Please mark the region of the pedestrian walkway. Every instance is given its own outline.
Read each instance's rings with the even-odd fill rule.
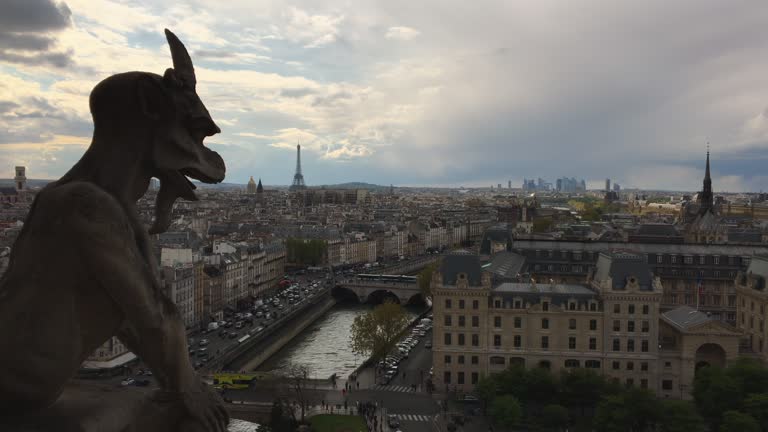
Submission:
[[[414,391],[413,386],[407,385],[400,385],[402,386],[394,385],[377,385],[371,388],[374,390],[382,391],[401,392],[406,392],[413,393]]]
[[[433,420],[433,416],[425,414],[391,414],[390,412],[389,416],[393,416],[401,421],[412,421],[425,422]]]

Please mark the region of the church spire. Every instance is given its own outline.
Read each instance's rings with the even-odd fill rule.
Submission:
[[[707,147],[706,165],[705,174],[705,178],[704,180],[706,185],[707,180],[708,181],[709,181],[711,187],[710,168],[710,159],[709,144]]]
[[[257,193],[263,193],[263,188],[262,183],[260,177],[258,183],[256,190]]]
[[[710,160],[709,143],[707,146],[707,154],[706,159],[705,176],[703,182],[703,187],[702,191],[699,196],[700,209],[700,213],[703,214],[708,211],[712,213],[713,207],[713,200],[712,184],[710,172]]]

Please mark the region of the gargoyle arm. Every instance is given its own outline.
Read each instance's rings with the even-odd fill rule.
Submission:
[[[150,266],[138,248],[133,223],[125,210],[112,196],[95,186],[85,183],[71,184],[70,197],[73,210],[68,224],[74,237],[73,241],[82,260],[83,268],[90,272],[90,277],[102,287],[124,316],[120,332],[128,344],[159,376],[160,382],[166,391],[179,392],[196,390],[198,380],[188,358],[185,329],[175,305],[163,295]]]

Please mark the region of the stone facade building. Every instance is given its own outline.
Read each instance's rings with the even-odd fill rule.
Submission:
[[[438,391],[471,392],[481,376],[504,370],[511,365],[546,368],[554,372],[581,367],[592,369],[624,385],[646,388],[666,397],[688,397],[695,367],[709,363],[724,364],[738,355],[739,330],[683,306],[662,315],[661,306],[663,291],[661,279],[653,274],[643,255],[629,252],[601,253],[585,284],[529,281],[525,282],[495,282],[490,272],[484,271],[477,256],[468,253],[452,254],[444,257],[439,272],[435,272],[432,282],[434,317],[434,383]]]
[[[736,325],[736,289],[734,281],[738,272],[746,270],[753,255],[768,254],[768,245],[731,245],[723,244],[709,245],[687,244],[632,243],[575,241],[527,240],[515,239],[509,249],[526,258],[522,272],[540,280],[551,280],[566,283],[584,283],[589,273],[596,265],[599,256],[602,251],[619,250],[631,250],[643,256],[653,273],[661,279],[664,290],[661,306],[664,311],[685,305],[698,309],[729,324]]]
[[[195,271],[193,265],[180,265],[173,267],[163,267],[162,271],[165,293],[168,297],[176,306],[186,327],[191,328],[196,324],[196,320],[194,312],[195,296]]]
[[[768,278],[768,256],[755,256],[746,271],[740,272],[736,280],[736,288],[739,298],[737,302],[737,326],[745,332],[745,342],[763,361],[768,362],[768,290],[765,285]]]

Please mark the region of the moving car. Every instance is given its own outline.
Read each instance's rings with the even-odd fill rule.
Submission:
[[[395,429],[399,428],[400,427],[400,423],[396,416],[391,414],[389,415],[388,416],[387,423],[390,428]]]

